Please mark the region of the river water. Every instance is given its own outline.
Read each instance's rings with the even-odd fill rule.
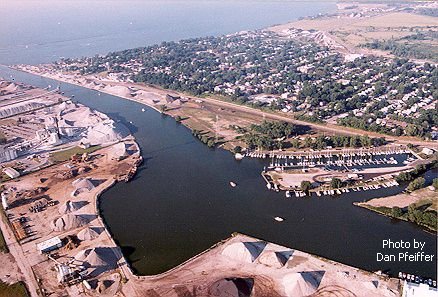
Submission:
[[[396,187],[364,192],[344,194],[336,198],[328,197],[296,198],[286,199],[283,193],[275,193],[267,190],[260,174],[267,161],[248,159],[236,161],[229,152],[219,149],[209,149],[192,136],[189,129],[147,107],[144,113],[140,104],[104,94],[100,96],[94,91],[62,83],[63,90],[68,95],[75,95],[75,99],[124,123],[135,136],[141,148],[145,161],[134,180],[129,183],[118,183],[101,196],[101,213],[134,269],[141,274],[156,274],[171,268],[235,232],[239,232],[369,270],[380,270],[396,273],[401,270],[422,275],[436,277],[436,257],[434,262],[377,262],[376,253],[395,254],[404,250],[386,250],[382,248],[383,239],[410,241],[412,246],[413,240],[425,242],[424,253],[437,254],[436,236],[424,231],[410,223],[392,220],[361,208],[353,206],[352,202],[367,200],[374,197],[398,193],[403,189]],[[51,54],[51,49],[58,47],[48,41],[47,55],[38,56],[42,49],[36,49],[36,53],[21,57],[17,48],[17,55],[0,53],[0,62],[7,63],[46,62]],[[0,67],[0,76],[14,79],[41,87],[56,85],[54,81]],[[296,9],[290,13],[289,19],[317,11],[332,8],[325,3],[313,10],[309,8]],[[61,48],[56,55],[74,55],[74,45],[68,44],[64,52]],[[220,24],[227,23],[226,6],[221,6]],[[274,24],[284,20],[273,13],[269,22]],[[244,23],[236,22],[237,26],[223,30],[240,30]],[[274,7],[292,5],[288,3],[269,2]],[[261,21],[255,24],[248,22],[248,28],[266,25]],[[286,220],[280,224],[274,220],[275,215],[282,217]],[[248,7],[248,2],[238,2],[237,7]],[[236,181],[237,187],[231,188],[228,181]],[[112,50],[102,45],[99,51]],[[207,30],[193,34],[206,35]],[[83,53],[79,46],[76,55]],[[407,250],[412,253],[418,251],[412,248]],[[262,4],[257,4],[258,9],[264,8]],[[188,12],[182,8],[182,15]],[[278,13],[286,17],[285,12]],[[259,15],[266,15],[260,11]]]

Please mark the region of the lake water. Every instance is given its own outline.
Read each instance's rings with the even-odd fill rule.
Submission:
[[[1,0],[0,5],[0,63],[5,64],[27,63],[29,64],[55,61],[61,57],[71,57],[92,56],[96,54],[105,54],[111,51],[143,46],[171,40],[231,33],[243,30],[258,29],[296,19],[300,17],[322,13],[335,9],[335,2],[269,1],[237,1],[225,0],[170,1],[166,0],[154,1],[114,1],[98,0],[84,1],[32,0],[28,1],[18,0]]]
[[[395,221],[352,205],[356,201],[363,201],[379,195],[390,195],[402,191],[397,187],[365,192],[344,194],[336,198],[328,197],[296,198],[286,199],[284,195],[268,191],[259,173],[267,161],[248,159],[238,162],[227,151],[209,149],[192,136],[189,130],[175,121],[148,108],[141,113],[142,105],[112,96],[62,83],[63,90],[81,102],[108,114],[128,126],[140,145],[145,162],[132,182],[117,184],[102,195],[101,206],[103,216],[134,269],[141,274],[155,274],[171,268],[236,231],[372,271],[380,269],[396,274],[399,270],[436,277],[436,262],[376,262],[376,253],[398,253],[398,250],[384,250],[381,245],[384,239],[425,242],[425,254],[436,254],[436,237],[407,222]],[[121,11],[119,16],[111,21],[110,16],[96,10],[96,15],[105,15],[99,20],[93,19],[91,11],[80,12],[72,2],[64,1],[67,8],[61,9],[60,4],[46,5],[47,10],[56,12],[61,24],[57,26],[55,15],[44,10],[40,13],[54,22],[50,25],[34,16],[27,7],[24,12],[40,25],[32,29],[22,24],[17,26],[28,33],[15,37],[1,25],[12,20],[0,19],[1,63],[35,63],[48,61],[58,57],[90,54],[164,40],[231,32],[247,28],[255,28],[334,8],[332,3],[316,4],[267,2],[256,2],[253,6],[246,2],[206,2],[165,2],[165,6],[151,5],[166,19],[155,17],[155,22],[143,20],[141,12],[124,6],[103,11]],[[50,80],[0,67],[0,75],[42,87],[57,84]],[[128,11],[143,25],[136,32],[127,30],[119,36],[120,20],[129,21]],[[64,35],[53,29],[69,20],[77,25],[83,16],[84,24],[77,33],[65,26]],[[99,24],[102,40],[92,38],[86,22]],[[153,31],[156,36],[139,41],[135,37]],[[97,47],[89,48],[80,46],[86,37]],[[21,44],[36,44],[34,51],[19,48]],[[39,39],[28,32],[39,29],[44,31]],[[274,220],[275,215],[286,220],[280,224]],[[239,184],[236,188],[230,187],[229,180]],[[148,22],[154,26],[154,30],[144,27]],[[6,3],[10,13],[16,8]],[[51,28],[56,32],[52,35],[45,31]],[[154,15],[145,10],[146,16]],[[90,6],[97,9],[97,3]],[[199,22],[206,24],[199,28]]]

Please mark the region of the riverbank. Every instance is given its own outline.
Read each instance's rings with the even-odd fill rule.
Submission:
[[[71,84],[79,86],[133,101],[146,105],[157,111],[173,117],[193,131],[204,131],[208,137],[213,139],[225,149],[232,151],[235,146],[244,146],[241,140],[235,139],[244,134],[236,127],[246,127],[252,124],[259,124],[264,120],[283,121],[297,125],[308,127],[316,133],[327,135],[367,135],[371,137],[385,137],[388,141],[400,144],[411,144],[430,147],[438,149],[438,142],[425,141],[412,137],[395,137],[368,131],[364,131],[342,126],[327,123],[323,124],[302,121],[286,116],[279,112],[266,111],[210,97],[198,98],[171,90],[165,90],[158,87],[135,83],[110,80],[106,77],[101,75],[88,75],[84,76],[73,73],[61,73],[52,69],[47,65],[32,66],[28,65],[15,65],[13,69]],[[174,97],[169,99],[168,95]]]
[[[392,196],[372,199],[365,202],[356,202],[354,205],[367,209],[388,217],[414,223],[436,233],[437,229],[437,210],[438,192],[434,189],[427,188],[420,189],[410,193],[405,192]]]

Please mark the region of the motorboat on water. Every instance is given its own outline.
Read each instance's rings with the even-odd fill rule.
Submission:
[[[231,181],[230,182],[230,186],[232,187],[236,187],[237,185],[235,182]]]

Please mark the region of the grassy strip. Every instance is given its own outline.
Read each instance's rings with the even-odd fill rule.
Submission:
[[[406,221],[415,223],[428,229],[437,232],[437,226],[436,222],[437,218],[437,211],[422,211],[418,209],[419,207],[414,204],[411,204],[412,208],[411,210],[405,211],[399,208],[383,207],[384,206],[377,207],[369,205],[365,203],[354,203],[354,205],[359,206],[389,217]]]
[[[54,162],[63,162],[69,160],[73,155],[87,153],[91,153],[101,148],[101,146],[97,145],[96,146],[92,146],[86,149],[83,149],[79,147],[74,147],[70,149],[65,150],[56,152],[50,155]]]
[[[9,253],[9,250],[5,241],[5,239],[2,232],[1,231],[0,229],[0,252],[5,253]]]
[[[0,282],[0,297],[29,297],[30,295],[28,291],[24,282],[20,281],[16,283],[12,284],[8,284],[1,281]]]
[[[7,245],[3,234],[1,228],[0,230],[0,252],[5,253],[9,253],[9,250]],[[0,207],[0,219],[7,224],[6,225],[9,223],[9,222],[7,218],[4,210],[3,207]]]

